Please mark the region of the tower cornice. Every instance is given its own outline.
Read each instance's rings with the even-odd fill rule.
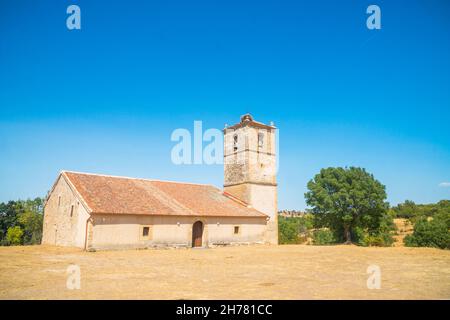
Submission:
[[[248,126],[251,127],[261,128],[269,130],[276,130],[277,128],[273,125],[269,125],[253,120],[253,118],[250,114],[246,114],[242,116],[241,117],[241,121],[238,123],[229,127],[224,128],[223,130],[224,134],[227,130],[234,130]]]

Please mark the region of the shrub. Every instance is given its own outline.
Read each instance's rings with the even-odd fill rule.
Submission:
[[[11,227],[7,229],[6,239],[8,244],[13,245],[20,245],[22,242],[23,230],[18,226],[14,226],[16,227]]]
[[[370,230],[367,228],[358,227],[354,229],[352,234],[355,242],[355,244],[362,246],[377,246],[384,247],[391,246],[394,242],[393,234],[395,233],[395,225],[390,223],[390,216],[385,216],[380,224],[376,229]]]
[[[450,249],[450,243],[449,220],[450,213],[436,215],[433,219],[429,220],[424,218],[419,220],[415,223],[414,228],[413,234],[406,236],[404,240],[406,246],[415,247],[434,247],[444,249]]]
[[[295,224],[289,222],[288,218],[281,218],[280,216],[279,221],[279,243],[282,244],[289,244],[296,243],[297,241],[298,236],[298,232]]]
[[[366,246],[376,246],[385,247],[390,246],[393,244],[394,240],[392,236],[390,234],[386,233],[381,233],[377,234],[373,234],[373,235],[368,234],[363,237],[358,243],[359,245]]]
[[[328,229],[318,229],[320,230],[315,230],[313,233],[313,244],[316,245],[328,245],[336,243],[336,239],[332,231]]]
[[[306,242],[308,238],[309,234],[309,230],[313,228],[313,217],[310,215],[306,215],[301,217],[284,217],[280,216],[278,220],[279,232],[279,244],[298,244]]]

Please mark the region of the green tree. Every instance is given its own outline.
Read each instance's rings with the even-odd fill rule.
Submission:
[[[13,201],[10,201],[6,203],[0,203],[0,240],[2,243],[6,241],[6,236],[8,228],[11,227],[16,226],[17,222],[17,202]]]
[[[32,211],[25,211],[18,216],[18,220],[19,224],[23,227],[24,235],[24,244],[40,244],[42,236],[43,215]]]
[[[352,243],[352,234],[355,234],[355,228],[358,227],[364,228],[368,233],[372,234],[380,231],[384,219],[387,215],[387,210],[389,206],[385,201],[386,197],[385,187],[363,168],[349,167],[351,168],[343,168],[339,167],[335,168],[323,168],[307,185],[309,191],[305,193],[306,203],[312,208],[311,211],[316,219],[316,225],[329,228],[336,235],[335,239],[344,239],[346,243]]]
[[[23,240],[24,244],[40,244],[42,236],[43,218],[43,199],[37,198],[33,200],[29,200],[22,202],[22,206],[20,211],[18,215],[17,221],[24,231],[24,236]]]
[[[24,200],[10,201],[6,203],[0,203],[0,244],[6,245],[10,242],[6,239],[8,229],[17,226],[24,232],[21,238],[21,243],[26,244],[40,244],[42,236],[43,212],[43,199],[37,197],[36,199],[23,201]]]
[[[402,218],[408,218],[408,219],[418,214],[420,210],[420,207],[410,200],[407,200],[403,203],[399,204],[395,207],[392,208],[395,213],[397,217]]]
[[[11,245],[18,245],[22,244],[22,241],[23,231],[19,226],[16,226],[8,228],[7,232],[6,237],[7,242]]]
[[[431,217],[439,214],[446,213],[450,213],[450,200],[442,200],[437,203],[433,204],[415,204],[413,201],[407,200],[403,203],[401,203],[391,209],[395,212],[396,217],[401,218],[405,218],[409,219],[413,223],[424,218]]]

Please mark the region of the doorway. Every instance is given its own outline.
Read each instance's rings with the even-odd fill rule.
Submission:
[[[193,224],[192,239],[192,247],[201,247],[202,245],[203,224],[201,221],[197,221]]]

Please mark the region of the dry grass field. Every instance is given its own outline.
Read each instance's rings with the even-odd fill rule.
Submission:
[[[450,251],[425,248],[365,248],[353,246],[324,246],[288,245],[282,246],[257,246],[198,249],[138,250],[102,252],[84,252],[77,249],[37,246],[0,248],[0,299],[450,299]],[[66,289],[67,267],[71,264],[78,264],[81,270],[81,287],[78,291]],[[368,289],[366,283],[368,277],[367,266],[375,264],[381,268],[381,289]]]

